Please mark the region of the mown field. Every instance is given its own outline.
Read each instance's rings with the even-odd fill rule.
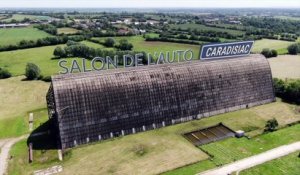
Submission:
[[[260,53],[264,48],[274,49],[277,50],[278,54],[284,54],[288,53],[287,48],[290,45],[294,43],[294,42],[278,40],[266,39],[260,39],[262,40],[257,40],[254,42],[254,46],[252,50],[252,52],[256,53]]]
[[[36,41],[37,39],[44,38],[48,36],[50,36],[51,35],[43,31],[39,30],[35,28],[28,27],[26,28],[12,28],[0,29],[0,36],[1,40],[0,41],[0,45],[4,45],[15,44],[19,43],[22,40],[32,40]]]
[[[11,154],[15,157],[10,163],[9,170],[10,174],[29,174],[38,169],[52,166],[53,165],[62,164],[64,168],[63,174],[156,174],[170,170],[190,164],[196,163],[198,166],[193,165],[185,167],[185,171],[180,169],[166,173],[169,174],[182,174],[177,172],[191,172],[190,167],[198,171],[208,169],[206,168],[214,167],[219,160],[214,161],[210,161],[207,155],[199,149],[183,138],[181,134],[186,132],[216,124],[221,121],[235,130],[241,129],[246,131],[248,135],[256,135],[262,132],[264,126],[266,121],[274,117],[279,121],[280,126],[300,120],[300,114],[296,111],[300,107],[281,102],[279,98],[277,102],[248,109],[232,112],[198,120],[145,132],[83,146],[78,147],[69,151],[66,159],[62,162],[58,162],[55,150],[44,151],[42,155],[40,151],[34,151],[35,159],[34,164],[28,164],[27,159],[26,142],[24,141],[15,145]],[[299,133],[300,125],[298,125],[259,137],[251,140],[234,138],[225,140],[221,142],[214,143],[225,148],[230,146],[239,150],[245,147],[246,153],[241,155],[257,154],[255,151],[264,151],[280,144],[289,143],[300,138],[295,134]],[[228,155],[226,160],[220,160],[226,163],[227,159],[232,160]],[[218,153],[221,157],[225,155],[218,152],[213,152],[214,154]],[[282,137],[279,142],[277,142],[279,136]],[[269,142],[271,144],[262,145]],[[257,149],[261,147],[263,145],[263,149]],[[237,150],[232,156],[236,154]]]
[[[271,67],[273,77],[275,77],[283,79],[299,79],[300,77],[300,55],[280,55],[279,57],[273,58],[268,59],[269,62]]]
[[[225,29],[213,27],[211,27],[200,24],[188,23],[190,24],[181,24],[171,25],[171,28],[176,28],[176,29],[178,28],[185,29],[185,30],[190,28],[190,29],[194,30],[192,29],[203,30],[210,30],[222,32],[227,32],[234,35],[241,35],[246,33],[243,31],[237,30]]]
[[[300,172],[300,163],[298,155],[299,155],[299,152],[295,152],[295,153],[288,155],[284,157],[273,160],[246,170],[240,172],[241,175],[285,175],[283,174],[290,175],[298,175]]]
[[[58,46],[62,46],[63,47],[65,45],[57,45],[53,46],[49,46],[34,48],[18,50],[12,51],[0,52],[0,67],[3,67],[9,70],[13,75],[14,76],[23,75],[25,72],[25,68],[27,63],[29,62],[34,63],[39,66],[40,69],[43,76],[48,76],[56,74],[58,74],[61,69],[58,65],[58,59],[52,59],[54,58],[53,53],[54,49]],[[91,47],[99,48],[103,48],[103,46],[98,44],[92,43],[87,41],[83,41],[83,43]],[[70,68],[71,60],[75,59],[80,62],[81,58],[67,58],[68,62],[66,65]],[[87,62],[87,66],[90,66],[90,62]]]
[[[41,20],[48,20],[52,18],[48,16],[41,16],[33,15],[17,14],[13,14],[13,16],[9,18],[2,20],[7,22],[13,20],[20,21],[25,20],[23,19],[28,18],[32,20],[38,20],[36,19]]]
[[[73,28],[67,27],[63,27],[65,28],[58,28],[57,31],[58,34],[75,34],[79,32],[79,30]]]
[[[118,44],[118,42],[119,40],[124,39],[128,40],[128,42],[132,43],[134,47],[133,46],[133,50],[138,51],[144,51],[147,53],[155,54],[154,53],[154,52],[158,52],[156,53],[169,51],[171,52],[177,50],[185,50],[190,49],[193,51],[195,60],[196,59],[200,57],[199,56],[200,46],[187,44],[171,43],[167,42],[147,41],[141,36],[135,36],[131,37],[113,37]],[[101,41],[103,41],[107,38],[103,37],[101,38],[92,38]],[[150,36],[154,36],[153,34]]]

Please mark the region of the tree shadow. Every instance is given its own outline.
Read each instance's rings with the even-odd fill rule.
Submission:
[[[42,150],[59,149],[57,139],[57,135],[54,128],[53,119],[49,119],[49,120],[41,125],[33,131],[30,135],[27,140],[27,144],[28,146],[31,142],[33,150]]]

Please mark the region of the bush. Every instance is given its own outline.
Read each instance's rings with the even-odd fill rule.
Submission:
[[[27,63],[25,71],[25,76],[26,76],[28,80],[34,80],[39,78],[40,76],[40,72],[41,72],[38,66],[32,63]]]
[[[109,47],[113,47],[115,43],[115,40],[112,38],[109,38],[105,39],[105,40],[103,44],[104,46]]]
[[[130,43],[125,39],[121,39],[119,42],[119,46],[118,44],[117,48],[124,51],[127,50],[132,50],[133,46],[131,43]]]
[[[11,77],[11,74],[8,70],[0,68],[0,79],[3,79]]]
[[[292,44],[290,45],[289,45],[287,49],[288,49],[289,54],[294,55],[298,55],[296,54],[300,52],[300,49],[299,44]]]
[[[274,118],[272,119],[267,121],[266,125],[265,126],[265,131],[268,132],[272,132],[276,130],[278,126],[278,121]]]
[[[41,79],[46,82],[51,82],[51,76],[46,76]]]
[[[283,99],[291,102],[300,103],[300,80],[291,80],[286,82],[282,80],[275,78],[273,80],[274,88],[276,96],[283,98]]]
[[[58,46],[57,46],[54,51],[54,53],[53,53],[55,57],[60,58],[62,58],[66,56],[66,52],[65,51],[62,47]]]
[[[266,48],[262,50],[261,54],[265,56],[266,58],[277,57],[278,54],[276,50],[271,50],[267,48]]]

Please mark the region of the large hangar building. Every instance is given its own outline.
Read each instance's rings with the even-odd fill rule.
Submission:
[[[52,82],[47,95],[47,101],[50,118],[53,118],[60,146],[64,149],[91,142],[134,133],[201,118],[276,101],[275,100],[274,92],[270,67],[268,61],[262,55],[252,55],[246,57],[226,59],[211,61],[196,61],[174,64],[164,64],[160,65],[108,70],[97,72],[59,75],[52,77]]]

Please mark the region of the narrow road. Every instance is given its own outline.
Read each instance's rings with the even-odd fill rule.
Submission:
[[[17,142],[27,137],[28,137],[28,135],[25,135],[15,138],[6,139],[0,140],[0,150],[1,148],[0,157],[0,175],[4,175],[6,171],[7,165],[8,164],[9,152],[12,146]]]
[[[227,175],[232,173],[232,172],[244,170],[263,163],[272,160],[289,154],[300,150],[300,141],[291,144],[278,147],[262,153],[257,155],[246,158],[235,162],[224,166],[222,167],[206,171],[198,174],[199,175]]]

